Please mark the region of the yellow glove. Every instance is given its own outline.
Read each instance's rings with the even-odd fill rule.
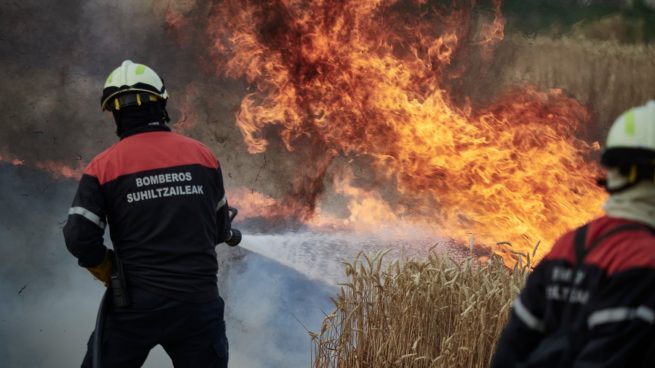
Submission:
[[[88,267],[87,270],[95,277],[102,282],[103,282],[106,287],[110,282],[113,263],[113,253],[111,250],[107,250],[104,258],[100,264],[94,267]]]

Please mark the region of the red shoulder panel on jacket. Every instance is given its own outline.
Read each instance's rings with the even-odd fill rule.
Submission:
[[[610,275],[631,269],[642,268],[646,268],[655,269],[655,236],[645,228],[642,230],[631,230],[618,233],[607,239],[593,251],[589,255],[586,260],[587,263],[596,265],[604,269]]]
[[[584,263],[595,265],[603,269],[609,274],[623,271],[633,268],[655,268],[655,237],[645,227],[644,230],[628,230],[617,233],[604,240],[586,256]],[[575,262],[574,239],[575,229],[561,237],[555,244],[549,253],[544,259],[553,260],[564,260],[572,264]],[[586,246],[606,232],[618,226],[634,222],[627,220],[604,216],[589,223],[586,242]]]
[[[185,165],[192,165],[196,164],[210,168],[219,168],[219,163],[212,152],[203,144],[195,140],[176,133],[168,132],[148,132],[134,135],[121,140],[94,158],[84,171],[85,174],[96,176],[101,185],[122,176],[139,172]]]
[[[568,262],[572,264],[575,260],[575,254],[573,248],[573,242],[575,230],[568,232],[558,239],[553,246],[548,254],[544,258],[544,260],[563,260]]]

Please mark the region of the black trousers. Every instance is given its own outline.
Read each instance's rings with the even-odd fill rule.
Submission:
[[[108,304],[104,328],[101,334],[102,340],[102,368],[122,368],[141,367],[145,361],[150,350],[160,344],[172,360],[175,368],[226,368],[228,361],[228,343],[225,332],[224,311],[224,302],[222,298],[208,303],[187,303],[175,300],[132,287],[130,291],[131,305],[126,308],[115,308]],[[89,339],[87,351],[82,364],[83,368],[92,368],[94,331]]]

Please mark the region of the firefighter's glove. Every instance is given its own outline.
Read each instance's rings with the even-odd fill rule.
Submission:
[[[92,267],[87,267],[87,270],[95,277],[102,282],[107,286],[111,280],[111,276],[113,264],[113,250],[107,250],[105,254],[104,258],[101,263],[96,266]]]
[[[242,239],[242,235],[240,231],[236,229],[232,228],[230,231],[230,235],[226,241],[224,242],[230,246],[236,246],[240,243]]]

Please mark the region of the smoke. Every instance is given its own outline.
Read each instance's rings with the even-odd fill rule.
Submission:
[[[66,367],[79,365],[86,350],[86,344],[94,325],[97,308],[104,288],[85,271],[65,249],[60,231],[75,188],[74,181],[54,181],[46,174],[23,167],[0,165],[0,191],[13,194],[3,197],[0,219],[0,255],[3,261],[0,276],[0,340],[11,343],[0,344],[0,359],[5,367]],[[309,366],[311,346],[305,327],[315,332],[319,329],[324,314],[332,309],[329,297],[337,291],[319,274],[308,275],[301,271],[307,268],[322,269],[337,280],[339,256],[326,257],[331,241],[316,235],[310,249],[303,238],[291,234],[270,236],[265,239],[246,235],[242,245],[274,251],[302,247],[304,255],[296,254],[293,263],[282,264],[274,259],[240,248],[229,248],[224,245],[218,248],[220,264],[219,289],[226,302],[226,320],[232,366],[251,368],[278,366]],[[171,367],[171,362],[160,347],[152,351],[144,367]]]
[[[335,165],[327,156],[314,160],[321,163],[307,181],[311,190],[301,191],[303,185],[294,184],[290,175],[306,164],[307,158],[327,153],[315,144],[301,145],[294,154],[289,154],[275,131],[268,131],[270,144],[265,154],[249,155],[241,134],[235,123],[235,115],[243,98],[253,87],[243,80],[223,77],[208,31],[208,21],[214,15],[215,1],[93,1],[67,0],[45,3],[34,0],[18,1],[2,0],[0,4],[0,77],[4,81],[0,93],[0,109],[5,113],[0,136],[0,155],[5,154],[31,162],[51,160],[73,166],[89,162],[95,154],[116,141],[111,115],[99,112],[99,101],[102,85],[108,73],[126,58],[150,65],[163,76],[170,93],[169,110],[176,125],[187,134],[200,139],[214,149],[223,165],[228,186],[242,185],[278,199],[291,191],[300,195],[295,199],[310,206],[316,203],[316,192],[329,189],[330,174]],[[587,105],[595,115],[590,139],[601,139],[607,127],[619,113],[630,106],[640,104],[655,93],[653,83],[642,83],[645,71],[652,70],[653,47],[625,47],[594,41],[575,40],[562,45],[556,40],[544,40],[508,35],[507,42],[501,42],[491,61],[463,55],[458,62],[466,64],[460,78],[449,81],[455,101],[485,106],[496,95],[518,84],[533,83],[543,90],[554,87],[562,88]],[[544,2],[536,0],[516,7],[516,1],[506,1],[504,8],[522,13]],[[521,17],[516,14],[508,14],[508,29]],[[395,12],[406,6],[413,2],[399,2]],[[275,35],[262,35],[274,40]],[[586,2],[590,6],[601,2]],[[597,68],[586,67],[600,63]]]
[[[57,362],[66,362],[69,356],[79,356],[79,350],[92,329],[94,304],[98,302],[101,289],[92,287],[93,283],[89,278],[77,278],[75,272],[78,268],[74,259],[62,252],[61,226],[65,218],[66,199],[74,190],[73,182],[64,182],[53,186],[47,175],[30,170],[0,165],[0,189],[3,194],[0,215],[0,252],[3,262],[0,272],[0,340],[7,342],[0,347],[0,360],[11,367],[50,366]],[[60,339],[61,335],[69,336],[65,341]]]
[[[81,160],[88,162],[97,151],[98,145],[108,145],[112,140],[113,124],[108,116],[102,116],[99,112],[99,100],[101,85],[109,71],[125,57],[145,58],[146,50],[139,47],[146,43],[145,36],[153,32],[139,32],[129,25],[134,23],[127,8],[115,5],[102,5],[97,2],[67,0],[59,2],[20,1],[4,2],[2,10],[0,53],[1,76],[3,80],[3,87],[0,93],[0,108],[7,114],[3,120],[0,151],[5,151],[28,161],[46,158],[71,163]],[[138,24],[145,28],[154,28],[154,17],[146,12],[143,5],[135,5],[131,13],[140,18]],[[153,48],[163,49],[166,41],[163,37],[160,42],[151,44]],[[124,40],[131,40],[124,45],[118,45]]]
[[[100,113],[99,100],[103,83],[108,73],[125,59],[147,64],[163,75],[171,96],[169,108],[175,127],[211,146],[221,161],[228,191],[239,185],[278,198],[289,192],[295,170],[305,164],[303,153],[289,154],[281,140],[272,140],[265,153],[250,155],[234,120],[241,100],[253,87],[243,80],[218,76],[209,49],[206,27],[213,1],[102,1],[62,0],[54,2],[31,0],[0,0],[0,110],[4,114],[0,126],[0,153],[19,158],[29,164],[50,160],[73,166],[90,161],[95,155],[116,141],[111,115]],[[54,181],[48,176],[23,166],[19,168],[0,163],[0,342],[0,361],[7,367],[76,366],[82,359],[103,288],[78,266],[62,245],[61,229],[76,186],[73,181]],[[301,323],[316,332],[324,312],[331,308],[329,297],[341,272],[340,260],[353,258],[359,250],[376,251],[383,245],[395,247],[395,256],[410,255],[432,245],[423,235],[408,229],[405,241],[390,241],[386,234],[354,236],[347,234],[319,234],[308,232],[248,235],[246,222],[243,249],[219,248],[221,292],[227,303],[226,315],[233,367],[308,366],[310,342]],[[589,135],[598,138],[617,113],[654,95],[654,47],[640,45],[627,46],[587,39],[564,40],[514,35],[500,45],[490,66],[471,60],[466,74],[451,86],[454,92],[472,97],[472,103],[486,105],[485,99],[526,80],[543,88],[563,88],[596,112],[598,130]],[[171,365],[161,349],[154,351],[145,366],[162,367]],[[316,155],[317,148],[307,144],[307,152]],[[277,137],[276,131],[269,131],[267,138]],[[308,196],[304,201],[312,203],[317,197]],[[342,156],[334,160],[347,163]],[[444,252],[454,250],[442,245]]]
[[[226,299],[226,321],[230,346],[230,365],[236,367],[291,367],[310,366],[311,342],[305,328],[315,331],[319,331],[322,318],[333,308],[328,297],[336,293],[336,288],[321,279],[312,278],[275,260],[243,249],[243,248],[220,250],[224,254],[222,268],[219,273],[221,294]],[[306,253],[303,258],[305,264],[314,264],[321,267],[313,261],[316,252]],[[259,242],[246,236],[242,245],[247,247]],[[292,235],[286,237],[290,247],[297,244]],[[316,244],[317,248],[325,248],[325,242]],[[262,246],[271,246],[271,244],[258,243]]]
[[[23,159],[27,167],[14,167],[0,163],[0,260],[0,342],[0,359],[6,367],[75,366],[80,365],[93,324],[103,288],[77,265],[64,246],[61,231],[76,185],[71,181],[53,181],[48,175],[28,168],[31,164],[48,160],[73,166],[88,162],[98,153],[115,142],[114,125],[110,115],[99,112],[99,97],[106,75],[126,58],[151,65],[165,78],[171,97],[169,109],[174,122],[215,149],[221,161],[228,190],[236,183],[260,182],[265,191],[274,192],[278,187],[267,173],[278,170],[267,166],[273,158],[264,156],[249,160],[232,116],[240,97],[233,89],[243,87],[239,81],[208,81],[202,70],[202,60],[193,53],[197,45],[179,45],[164,20],[167,6],[179,6],[174,2],[137,2],[61,1],[55,2],[23,1],[3,1],[0,5],[0,73],[3,83],[0,93],[0,109],[5,113],[0,134],[0,154]],[[227,303],[226,318],[231,346],[231,366],[244,367],[295,366],[309,366],[311,344],[302,324],[315,331],[319,328],[323,312],[331,309],[329,298],[335,291],[323,281],[312,279],[271,259],[243,250],[219,249],[221,292]],[[146,362],[146,367],[164,367],[172,365],[161,349],[157,347]],[[212,125],[211,131],[201,127]]]
[[[329,298],[336,294],[336,284],[342,280],[342,261],[351,261],[359,251],[374,253],[389,247],[394,248],[388,259],[421,254],[438,240],[427,240],[426,234],[408,228],[400,238],[395,231],[379,231],[375,234],[315,233],[307,231],[252,235],[247,222],[237,223],[246,234],[240,247],[232,248],[222,245],[217,248],[219,260],[219,290],[226,302],[226,322],[229,341],[231,366],[249,368],[310,366],[311,341],[306,331],[319,331],[323,317],[334,308]],[[11,341],[0,345],[0,359],[6,367],[63,367],[80,365],[88,338],[94,326],[97,309],[104,288],[85,271],[65,249],[61,233],[68,206],[76,188],[76,182],[69,180],[53,180],[48,174],[28,168],[0,164],[0,191],[3,195],[0,216],[0,255],[3,261],[0,273],[0,341]],[[144,367],[170,367],[171,363],[160,346],[151,352]],[[461,257],[457,250],[444,243],[436,243],[441,251],[455,257]]]

